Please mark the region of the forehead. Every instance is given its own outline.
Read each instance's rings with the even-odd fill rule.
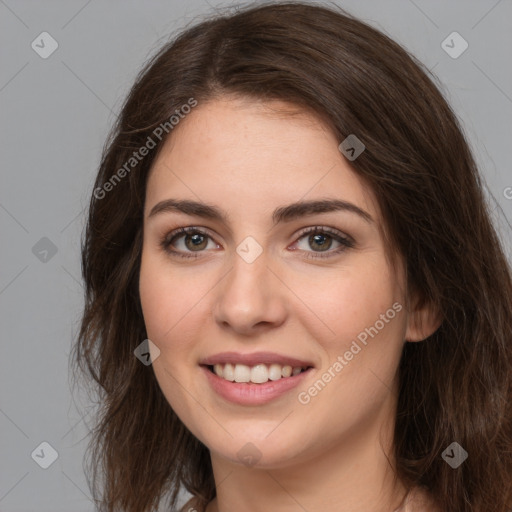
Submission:
[[[217,204],[234,214],[258,216],[272,210],[277,205],[322,197],[335,198],[349,201],[370,212],[374,218],[378,217],[378,209],[372,193],[357,175],[338,149],[340,142],[318,117],[295,106],[281,102],[264,103],[246,99],[229,99],[223,98],[200,104],[176,126],[162,148],[151,170],[147,185],[146,202],[146,215],[153,204],[171,197],[201,200]]]

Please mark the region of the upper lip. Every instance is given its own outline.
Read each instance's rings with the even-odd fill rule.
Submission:
[[[310,362],[271,352],[258,352],[247,354],[235,352],[222,352],[202,359],[199,364],[211,366],[211,365],[228,363],[235,364],[244,364],[248,366],[253,366],[257,364],[270,364],[274,363],[282,365],[289,365],[293,367],[309,367],[314,365]]]

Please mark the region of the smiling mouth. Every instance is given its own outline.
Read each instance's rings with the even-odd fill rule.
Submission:
[[[277,381],[296,376],[309,370],[312,366],[299,366],[293,367],[289,365],[282,365],[277,363],[267,364],[258,364],[251,366],[240,364],[224,363],[226,364],[204,365],[211,373],[224,380],[231,382],[253,384],[263,384],[272,381]]]

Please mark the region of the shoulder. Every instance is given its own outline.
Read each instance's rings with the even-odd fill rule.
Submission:
[[[183,506],[178,512],[204,512],[204,508],[199,505],[199,501],[196,497],[192,497],[189,501],[186,502]]]

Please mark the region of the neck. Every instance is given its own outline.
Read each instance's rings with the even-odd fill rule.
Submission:
[[[395,470],[392,449],[392,436],[394,428],[394,419],[388,411],[396,410],[387,403],[375,417],[366,420],[367,425],[359,425],[333,446],[322,447],[322,452],[315,456],[302,452],[294,457],[294,461],[288,460],[286,464],[247,467],[212,453],[212,466],[217,489],[217,496],[207,507],[206,512],[227,512],[235,510],[243,510],[249,512],[266,512],[273,509],[282,512],[294,512],[302,510],[310,512],[393,512],[400,508],[406,495],[405,487],[394,479]]]

